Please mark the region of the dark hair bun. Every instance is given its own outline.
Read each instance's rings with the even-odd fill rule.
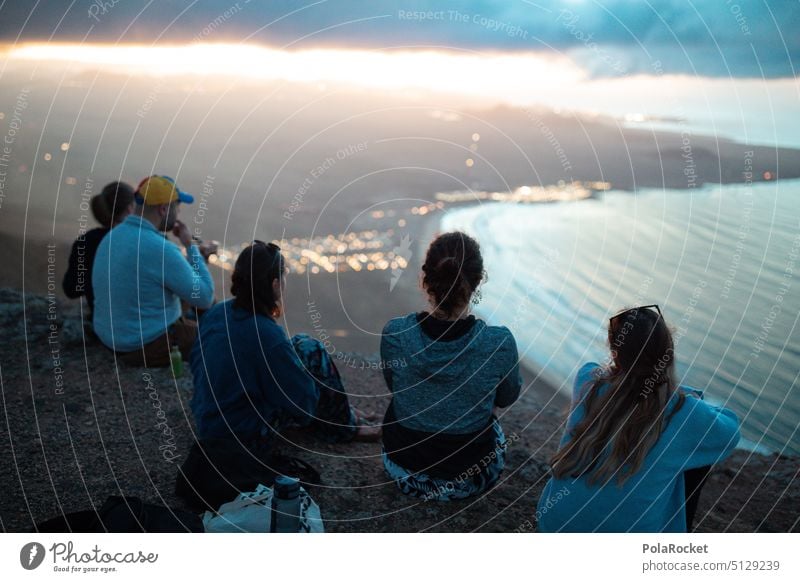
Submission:
[[[110,228],[113,222],[113,217],[104,197],[102,194],[97,194],[91,198],[90,204],[92,213],[96,221],[105,228]]]
[[[130,205],[134,200],[134,191],[132,187],[126,183],[122,182],[113,182],[106,185],[100,193],[92,197],[91,202],[91,209],[94,216],[98,223],[107,228],[113,227],[125,213]]]
[[[483,279],[484,273],[483,262],[479,245],[476,240],[462,232],[451,232],[439,236],[429,246],[423,268],[423,285],[431,298],[435,303],[435,308],[446,314],[452,314],[467,303]]]
[[[437,266],[437,270],[443,278],[447,278],[454,281],[456,278],[460,277],[461,265],[457,258],[452,255],[441,260]]]

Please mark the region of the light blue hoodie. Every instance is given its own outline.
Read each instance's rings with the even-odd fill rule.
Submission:
[[[729,410],[712,406],[698,398],[688,396],[679,410],[670,418],[657,442],[646,456],[641,468],[620,487],[614,480],[607,484],[588,484],[588,477],[551,479],[544,488],[537,510],[539,532],[686,532],[684,471],[714,464],[728,457],[740,439],[738,418]],[[583,417],[587,383],[599,367],[597,363],[587,363],[579,370],[574,384],[572,409],[561,445],[572,439],[570,433]],[[673,396],[665,411],[668,418],[677,399]],[[692,388],[679,387],[686,393],[700,393]]]
[[[118,352],[131,352],[160,337],[181,315],[181,299],[198,308],[209,308],[214,301],[213,281],[203,258],[197,246],[191,245],[185,258],[178,246],[169,240],[148,221],[139,216],[132,215],[108,233],[99,245],[93,266],[92,281],[95,298],[93,321],[94,331],[106,346]]]

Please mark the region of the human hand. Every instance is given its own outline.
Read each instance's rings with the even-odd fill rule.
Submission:
[[[178,220],[176,220],[172,231],[173,235],[177,237],[187,250],[192,243],[192,237],[188,227],[185,224]]]
[[[703,400],[704,396],[703,392],[700,390],[685,386],[679,386],[678,389],[684,394],[689,397],[692,397]]]
[[[206,261],[212,255],[218,253],[218,243],[215,241],[210,241],[208,242],[204,242],[199,244],[199,250],[201,254]]]

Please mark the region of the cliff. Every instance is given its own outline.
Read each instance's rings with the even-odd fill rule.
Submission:
[[[44,295],[26,295],[4,288],[0,292],[0,370],[3,428],[0,449],[4,470],[0,476],[0,523],[6,532],[30,531],[36,521],[101,504],[110,495],[135,495],[152,502],[184,508],[173,492],[175,473],[193,439],[193,422],[189,405],[192,387],[189,372],[177,381],[168,370],[146,370],[116,366],[113,354],[84,332],[78,303],[64,303]],[[300,436],[283,445],[284,452],[305,459],[321,472],[324,484],[311,492],[321,507],[327,531],[390,532],[443,531],[535,531],[535,508],[547,474],[547,462],[561,434],[562,406],[533,390],[527,390],[501,420],[510,443],[507,470],[497,488],[479,499],[447,504],[404,498],[387,480],[382,469],[379,444],[324,445]],[[796,458],[757,455],[739,451],[714,470],[700,500],[696,529],[705,532],[783,532],[800,530],[800,464]],[[362,409],[383,412],[387,401],[386,389],[373,356],[350,354],[339,368],[354,403]]]

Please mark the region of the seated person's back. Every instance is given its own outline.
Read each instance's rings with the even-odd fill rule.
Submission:
[[[674,351],[671,334],[656,305],[627,310],[611,319],[609,326],[609,342],[612,352],[612,363],[604,368],[594,363],[585,364],[578,372],[574,386],[572,408],[559,449],[551,461],[553,476],[545,486],[538,504],[538,528],[544,532],[684,532],[690,529],[703,477],[691,487],[689,476],[697,470],[707,474],[707,467],[725,458],[739,441],[738,420],[733,412],[706,404],[698,391],[677,385],[674,379]]]
[[[232,299],[216,305],[204,315],[192,358],[192,370],[196,389],[192,404],[199,438],[234,438],[247,442],[269,435],[270,426],[274,426],[279,416],[289,416],[301,421],[310,419],[315,411],[318,395],[312,378],[303,368],[285,332],[273,318],[234,306],[236,301]]]
[[[73,299],[86,296],[89,316],[93,312],[94,300],[92,281],[92,271],[97,250],[105,235],[134,211],[134,191],[127,183],[113,182],[104,187],[101,193],[91,198],[91,211],[100,226],[81,234],[74,242],[72,246],[67,269],[64,276],[62,286],[66,296]]]
[[[455,434],[468,434],[485,428],[490,422],[494,406],[504,407],[513,403],[519,392],[517,352],[515,340],[508,328],[487,325],[484,321],[471,316],[456,322],[441,321],[425,311],[392,320],[385,327],[383,334],[382,358],[386,374],[391,375],[394,415],[401,424],[414,430]]]
[[[177,220],[178,207],[181,201],[192,202],[191,197],[179,191],[171,180],[157,175],[142,181],[135,196],[140,212],[129,216],[103,239],[96,254],[92,278],[95,297],[94,328],[97,335],[107,347],[128,358],[123,360],[133,365],[168,365],[170,345],[177,344],[187,359],[194,340],[193,326],[183,323],[181,300],[196,308],[208,308],[214,301],[213,283],[202,250],[193,243],[187,227]],[[165,233],[171,231],[178,236],[186,249],[187,256],[183,255],[178,246],[167,239]]]
[[[448,500],[473,496],[496,484],[504,466],[506,441],[493,410],[510,406],[519,395],[521,384],[515,339],[507,328],[488,325],[468,313],[469,307],[484,276],[483,263],[478,242],[463,233],[455,232],[441,235],[429,247],[423,269],[423,282],[432,310],[391,320],[384,328],[381,343],[381,355],[384,377],[393,397],[384,420],[384,468],[403,493],[420,497]]]
[[[256,241],[240,253],[231,276],[231,299],[216,305],[203,316],[198,337],[193,349],[191,361],[195,391],[191,404],[200,439],[229,439],[260,451],[271,450],[276,432],[288,423],[295,429],[303,426],[326,442],[346,442],[354,439],[375,440],[381,435],[377,428],[363,426],[363,413],[351,407],[337,368],[321,343],[305,334],[298,334],[290,338],[278,322],[282,313],[285,276],[284,260],[277,245]]]

